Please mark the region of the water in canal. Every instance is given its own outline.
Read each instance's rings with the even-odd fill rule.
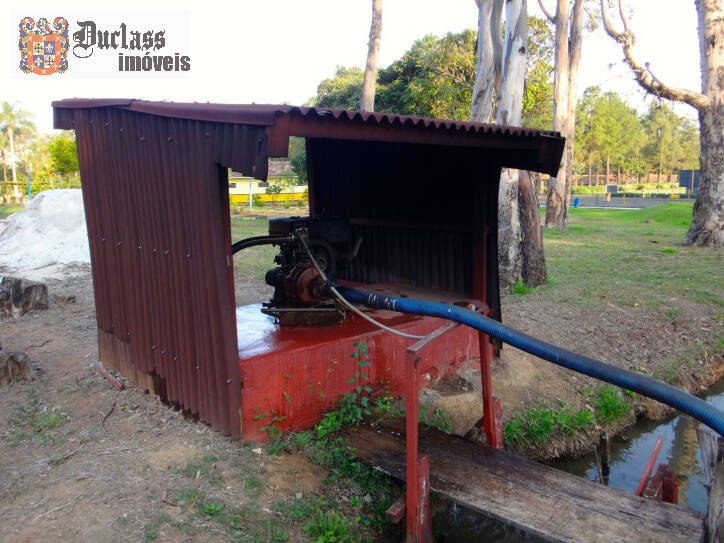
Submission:
[[[663,436],[663,444],[655,466],[662,463],[667,464],[679,475],[679,503],[701,512],[705,511],[707,504],[707,493],[704,486],[702,464],[696,433],[700,423],[685,414],[661,421],[641,421],[626,431],[620,438],[611,441],[611,465],[609,486],[633,493],[652,451],[658,436]],[[563,460],[552,463],[553,467],[593,480],[598,480],[598,471],[593,453],[574,460]],[[724,411],[724,379],[711,388],[704,399]]]

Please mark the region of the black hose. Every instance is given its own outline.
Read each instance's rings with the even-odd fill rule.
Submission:
[[[236,242],[231,245],[232,254],[247,248],[254,246],[269,244],[278,244],[289,241],[289,236],[257,236],[244,239]]]
[[[363,290],[339,287],[340,293],[349,301],[371,307],[418,315],[423,315],[443,318],[464,324],[495,337],[517,348],[566,368],[621,387],[654,399],[686,413],[715,430],[720,436],[724,436],[724,413],[712,405],[688,393],[664,383],[612,365],[572,352],[542,341],[475,312],[461,307],[442,303],[390,297]]]

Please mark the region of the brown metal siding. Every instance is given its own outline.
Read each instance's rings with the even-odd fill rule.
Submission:
[[[225,176],[227,166],[249,173],[255,163],[258,149],[265,141],[264,128],[167,118],[136,113],[117,108],[95,108],[64,112],[76,132],[91,255],[99,334],[100,357],[103,362],[181,408],[211,424],[217,431],[240,437],[240,382],[231,269],[229,255],[228,196]]]
[[[363,239],[359,254],[343,274],[343,278],[362,283],[401,282],[427,288],[442,289],[484,301],[499,314],[498,280],[496,271],[484,276],[478,268],[485,266],[484,259],[475,260],[476,254],[489,248],[494,263],[497,244],[494,230],[485,226],[497,224],[497,197],[501,158],[492,153],[464,147],[425,146],[393,143],[343,141],[328,139],[307,139],[310,194],[310,213],[314,216],[349,217],[353,225],[354,237]]]

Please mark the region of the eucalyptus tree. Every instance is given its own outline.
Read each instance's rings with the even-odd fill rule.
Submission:
[[[634,54],[633,47],[636,38],[630,26],[622,0],[617,0],[618,13],[622,30],[617,30],[608,14],[608,0],[601,0],[601,11],[605,30],[622,48],[625,62],[631,69],[637,82],[648,92],[658,97],[688,104],[698,111],[700,135],[700,177],[698,193],[693,210],[693,220],[683,243],[724,247],[724,76],[724,13],[721,0],[695,0],[698,17],[698,26],[701,74],[701,92],[673,87],[664,83],[654,75],[649,63],[641,63]]]
[[[363,111],[374,111],[374,107],[377,77],[378,72],[377,59],[380,46],[382,27],[382,0],[372,0],[372,16],[368,47],[368,52],[362,88],[359,101],[359,109]]]

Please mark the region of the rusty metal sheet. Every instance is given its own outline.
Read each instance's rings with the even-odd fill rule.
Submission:
[[[494,149],[501,153],[498,158],[502,166],[556,174],[562,156],[564,140],[559,133],[525,128],[385,113],[267,104],[226,104],[165,102],[123,99],[72,99],[53,102],[56,113],[56,127],[70,128],[61,111],[67,109],[89,109],[101,107],[111,107],[164,117],[212,122],[268,127],[267,137],[260,142],[267,152],[267,143],[271,141],[268,151],[269,156],[286,156],[289,136],[314,137],[330,137],[353,140],[403,142],[432,145],[465,146]],[[266,171],[256,173],[257,178],[266,179]]]
[[[255,156],[256,137],[264,137],[264,128],[244,127],[239,135],[228,133],[226,125],[135,113],[112,105],[105,107],[66,110],[65,121],[75,128],[89,237],[99,333],[100,360],[136,382],[226,434],[240,438],[240,386],[228,231],[229,225],[221,219],[229,209],[223,158],[214,138],[218,132],[229,136],[228,155]]]

